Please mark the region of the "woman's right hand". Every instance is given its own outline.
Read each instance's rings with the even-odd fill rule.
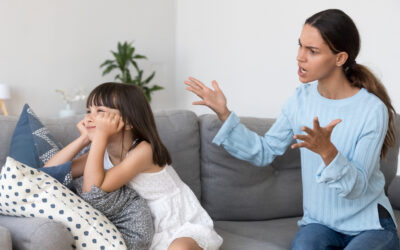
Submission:
[[[207,106],[213,110],[217,115],[221,121],[225,121],[229,117],[230,113],[229,109],[227,108],[227,104],[226,98],[215,80],[211,82],[214,90],[211,89],[206,86],[200,81],[190,76],[189,79],[183,82],[187,85],[186,89],[192,92],[201,98],[202,100],[191,103],[194,105],[202,105]]]
[[[80,134],[80,136],[83,140],[85,144],[89,144],[90,142],[89,135],[88,137],[88,132],[86,128],[85,123],[84,124],[85,119],[83,119],[77,123],[77,126],[76,124],[78,130]]]

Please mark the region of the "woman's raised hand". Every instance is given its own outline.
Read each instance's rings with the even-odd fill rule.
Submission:
[[[192,92],[203,100],[193,102],[192,105],[202,105],[207,106],[213,110],[217,115],[221,121],[225,121],[229,117],[230,113],[229,109],[227,107],[227,102],[225,97],[223,93],[219,87],[216,81],[212,81],[213,90],[204,85],[202,82],[190,76],[189,79],[183,82],[187,85],[186,89]]]
[[[332,132],[336,125],[340,123],[343,120],[339,119],[334,120],[325,127],[321,127],[319,122],[318,117],[315,117],[313,121],[313,129],[304,126],[300,129],[308,134],[305,135],[299,134],[294,135],[292,138],[303,141],[294,144],[290,147],[293,149],[296,148],[300,148],[304,147],[320,155],[327,167],[331,161],[335,158],[338,152],[336,148],[331,141],[331,136]]]

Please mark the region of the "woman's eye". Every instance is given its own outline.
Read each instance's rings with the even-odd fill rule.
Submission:
[[[89,110],[87,110],[86,113],[89,114],[92,112]]]
[[[98,112],[105,112],[105,111],[100,109],[98,110],[96,111]]]

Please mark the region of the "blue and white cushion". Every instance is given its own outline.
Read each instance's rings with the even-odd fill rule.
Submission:
[[[5,165],[2,169],[0,175],[0,214],[13,216],[46,218],[63,223],[72,234],[75,240],[75,247],[78,249],[126,249],[125,243],[120,233],[114,225],[103,215],[55,179],[47,174],[8,157]]]

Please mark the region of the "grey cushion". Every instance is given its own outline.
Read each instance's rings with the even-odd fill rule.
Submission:
[[[12,243],[10,231],[7,228],[0,226],[0,245],[2,250],[12,250]]]
[[[290,249],[291,243],[294,236],[298,230],[297,222],[301,217],[295,217],[293,218],[277,219],[273,220],[263,221],[216,221],[215,224],[216,230],[225,239],[221,249],[233,250],[246,249],[258,250],[259,249]]]
[[[72,246],[75,243],[71,233],[66,228],[63,224],[48,219],[38,218],[23,218],[7,216],[0,216],[0,225],[7,228],[11,232],[13,249],[18,250],[31,250],[35,249],[48,250],[69,250],[73,249]]]
[[[171,155],[172,159],[172,165],[182,180],[190,187],[199,200],[201,195],[200,172],[200,141],[198,120],[196,114],[190,111],[182,111],[176,110],[174,111],[166,111],[155,113],[155,117],[156,123],[161,139]]]
[[[299,151],[288,149],[284,155],[276,158],[273,163],[265,167],[256,167],[248,163],[230,156],[223,148],[212,144],[212,140],[222,124],[215,115],[202,115],[200,119],[201,147],[202,199],[202,203],[213,219],[218,220],[261,220],[302,215],[302,193]],[[270,128],[274,121],[273,119],[250,118],[241,118],[242,123],[252,130],[262,135]]]

